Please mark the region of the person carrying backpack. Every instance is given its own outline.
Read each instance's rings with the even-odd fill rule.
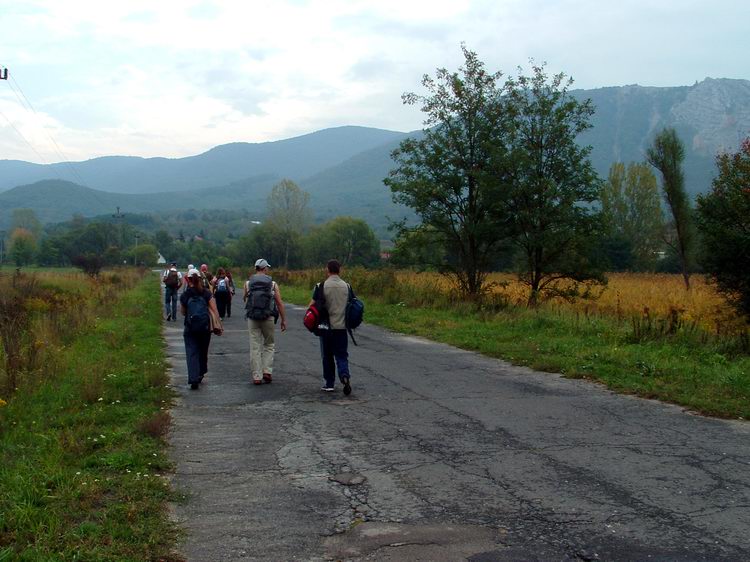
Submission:
[[[178,292],[182,283],[183,275],[176,269],[176,262],[171,262],[170,267],[162,273],[162,279],[165,289],[165,295],[164,299],[166,319],[168,321],[176,321],[177,311]]]
[[[351,376],[348,363],[348,335],[346,317],[348,303],[353,296],[351,286],[340,277],[341,266],[337,259],[332,259],[327,262],[326,270],[327,276],[325,281],[316,285],[309,306],[315,305],[325,310],[327,317],[327,322],[319,324],[317,332],[319,337],[323,368],[324,386],[320,389],[325,392],[333,392],[335,388],[336,370],[343,387],[344,394],[348,396],[352,391],[350,380]]]
[[[181,311],[184,317],[184,328],[183,335],[185,346],[188,374],[188,383],[193,390],[197,389],[202,381],[207,371],[207,364],[208,352],[212,331],[211,313],[218,317],[218,312],[215,301],[210,291],[203,288],[200,272],[196,269],[190,269],[187,274],[188,286],[180,297]],[[222,329],[220,325],[216,328],[218,335],[221,335]]]
[[[220,267],[217,271],[217,275],[213,279],[211,284],[213,288],[213,292],[219,316],[222,320],[225,317],[229,303],[231,300],[231,291],[232,289],[231,280],[226,274],[224,269]]]
[[[272,383],[273,362],[275,350],[274,327],[275,322],[280,316],[282,332],[286,330],[286,319],[285,310],[278,286],[269,275],[270,264],[266,260],[261,258],[255,262],[255,273],[245,282],[244,298],[250,336],[251,369],[253,384]]]

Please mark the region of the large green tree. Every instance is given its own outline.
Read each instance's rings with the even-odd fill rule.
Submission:
[[[436,256],[443,258],[437,265],[441,271],[452,276],[463,294],[474,298],[482,293],[488,272],[507,235],[496,211],[505,178],[500,174],[491,172],[491,160],[501,155],[504,145],[502,140],[507,120],[499,82],[502,74],[487,72],[475,53],[462,46],[465,64],[456,72],[438,69],[434,78],[425,74],[422,81],[428,95],[405,93],[402,98],[406,105],[420,105],[425,117],[422,137],[405,139],[391,155],[397,166],[384,181],[391,189],[394,201],[413,208],[422,223],[416,229],[428,229],[434,241],[445,249]]]
[[[722,154],[717,157],[718,176],[714,179],[711,193],[698,197],[697,212],[698,226],[702,234],[703,248],[701,263],[714,280],[718,288],[739,311],[750,319],[750,137],[743,142],[739,151],[733,154]]]
[[[14,263],[19,267],[30,264],[33,262],[37,247],[36,239],[33,233],[27,229],[23,228],[17,228],[12,231],[10,242],[9,254]]]
[[[684,159],[684,147],[676,132],[673,128],[665,128],[656,137],[646,153],[648,162],[661,173],[663,194],[672,218],[669,231],[664,241],[675,251],[679,258],[684,282],[687,289],[690,289],[690,274],[694,264],[694,244],[695,240],[693,218],[689,200],[684,185],[684,175],[682,167]]]
[[[594,109],[590,100],[580,102],[567,91],[573,81],[562,73],[549,77],[543,66],[533,65],[531,76],[520,75],[506,82],[507,111],[513,116],[513,126],[507,138],[507,147],[497,153],[499,174],[504,176],[508,167],[512,167],[512,180],[504,197],[503,219],[512,225],[515,242],[520,249],[521,257],[520,279],[529,287],[529,304],[534,305],[543,297],[571,294],[571,282],[604,281],[592,256],[595,243],[602,233],[602,220],[592,203],[598,200],[600,182],[589,159],[590,147],[582,147],[575,141],[578,135],[589,128]]]
[[[374,266],[378,264],[380,257],[379,253],[380,247],[379,241],[370,227],[364,220],[348,217],[337,217],[318,227],[314,228],[306,238],[304,242],[306,250],[305,254],[311,265],[322,265],[328,260],[334,258],[339,260],[345,266]]]
[[[654,270],[658,253],[662,246],[664,224],[656,178],[647,164],[639,163],[630,163],[626,168],[624,164],[617,162],[610,167],[609,175],[601,191],[601,200],[602,210],[610,239],[623,241],[629,255],[625,261],[628,269],[642,270]]]
[[[273,187],[267,202],[268,211],[267,222],[271,223],[281,237],[284,250],[280,265],[289,268],[290,258],[290,253],[301,235],[307,228],[311,220],[311,213],[308,207],[310,194],[302,190],[292,180],[284,179]]]

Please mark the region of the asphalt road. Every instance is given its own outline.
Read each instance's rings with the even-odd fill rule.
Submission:
[[[212,339],[208,376],[199,390],[188,390],[180,322],[166,324],[165,336],[174,369],[172,382],[180,395],[173,410],[172,455],[177,465],[173,483],[187,498],[174,507],[174,515],[187,531],[180,551],[191,561],[258,560],[474,560],[750,560],[750,424],[703,418],[671,405],[611,393],[599,385],[536,372],[425,340],[399,335],[367,325],[358,330],[359,347],[350,346],[353,394],[346,398],[339,387],[333,395],[320,392],[322,380],[317,338],[303,330],[301,307],[289,307],[290,330],[278,335],[274,383],[255,387],[250,382],[248,331],[239,311],[225,322],[226,334]]]

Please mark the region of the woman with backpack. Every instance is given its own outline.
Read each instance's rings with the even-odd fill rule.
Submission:
[[[220,318],[224,319],[229,304],[231,300],[231,280],[226,274],[225,270],[220,267],[217,271],[217,275],[213,279],[211,284],[213,288],[213,294],[215,298],[217,310]]]
[[[181,311],[184,317],[184,328],[183,335],[185,346],[188,375],[188,383],[193,390],[197,389],[207,371],[208,350],[212,332],[212,324],[211,317],[212,313],[218,317],[218,312],[215,301],[210,290],[204,289],[200,272],[196,269],[190,269],[187,274],[188,286],[180,297]],[[220,336],[223,331],[219,323],[213,330]]]
[[[227,268],[225,274],[229,281],[229,298],[227,302],[226,309],[226,315],[229,319],[231,316],[232,301],[235,294],[236,290],[231,273]]]

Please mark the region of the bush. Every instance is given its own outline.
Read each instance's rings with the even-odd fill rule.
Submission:
[[[88,253],[87,254],[75,256],[72,260],[72,264],[76,267],[80,268],[83,272],[92,277],[98,276],[104,264],[104,258],[98,254]]]

